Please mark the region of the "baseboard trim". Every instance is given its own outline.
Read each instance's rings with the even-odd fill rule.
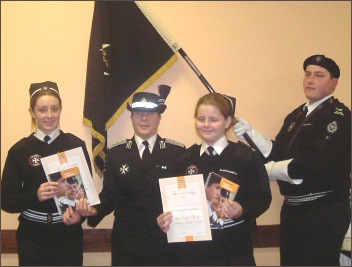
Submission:
[[[111,229],[84,229],[84,233],[83,237],[84,241],[84,252],[111,252]],[[257,227],[257,229],[253,233],[253,237],[254,247],[256,248],[279,247],[279,225],[262,225]],[[12,254],[17,253],[16,230],[1,230],[1,254]]]

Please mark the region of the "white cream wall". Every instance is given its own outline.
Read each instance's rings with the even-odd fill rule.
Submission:
[[[342,72],[335,96],[351,108],[351,3],[342,1],[260,1],[256,2],[238,1],[153,1],[148,4],[186,52],[216,91],[237,97],[236,114],[245,118],[255,127],[273,139],[280,128],[285,115],[294,108],[305,101],[302,89],[303,70],[302,65],[304,59],[313,54],[322,53],[336,60]],[[85,127],[82,122],[86,66],[91,23],[94,3],[90,1],[1,1],[1,172],[4,165],[8,149],[21,138],[30,134],[29,99],[28,90],[30,83],[51,80],[57,82],[63,99],[63,110],[61,120],[61,128],[74,134],[85,140],[88,148],[91,148],[91,137],[89,128]],[[167,100],[168,108],[163,116],[160,131],[160,135],[181,141],[188,146],[199,141],[193,127],[193,111],[197,98],[208,92],[181,57],[178,62],[149,90],[155,91],[158,84],[166,82],[173,88]],[[272,182],[273,201],[269,210],[259,218],[258,224],[278,224],[281,199],[276,184]],[[132,136],[129,114],[125,113],[110,131],[111,143]],[[9,214],[1,211],[1,229],[17,229],[17,214]],[[97,227],[102,228],[110,228],[114,216],[110,215]],[[95,174],[94,181],[99,192],[103,181]],[[234,135],[230,133],[229,138],[236,141]]]

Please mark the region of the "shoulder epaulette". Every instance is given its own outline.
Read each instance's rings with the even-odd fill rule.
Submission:
[[[165,142],[171,144],[182,147],[185,147],[185,145],[181,143],[171,139],[165,138],[165,140],[164,138]]]
[[[129,139],[126,139],[122,140],[109,146],[108,149],[110,149],[117,146],[121,145],[126,144],[128,143]]]
[[[334,114],[344,116],[344,112],[343,109],[335,107],[335,109]]]

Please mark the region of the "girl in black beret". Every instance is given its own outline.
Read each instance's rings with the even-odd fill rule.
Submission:
[[[209,218],[212,235],[212,241],[186,242],[180,243],[179,265],[202,266],[251,266],[255,265],[251,232],[255,224],[256,218],[265,212],[269,207],[272,199],[267,174],[263,163],[259,155],[246,145],[241,142],[235,143],[227,139],[225,133],[234,123],[234,99],[217,93],[211,93],[199,98],[195,111],[195,127],[202,140],[201,144],[195,144],[189,148],[177,164],[178,176],[184,175],[203,174],[206,190],[214,184],[206,178],[213,172],[240,186],[234,200],[227,198],[226,192],[219,190],[215,197],[222,201],[216,204],[216,208],[212,204],[210,199],[208,203],[213,209],[209,213]],[[158,224],[163,232],[168,232],[173,219],[171,211],[166,211],[157,218]],[[216,210],[217,219],[214,218]],[[210,197],[209,191],[206,198]],[[217,218],[222,216],[224,220]],[[219,208],[223,209],[221,214]]]
[[[19,266],[78,266],[83,264],[83,233],[81,224],[83,220],[79,214],[70,207],[61,217],[54,200],[54,196],[58,193],[58,181],[52,181],[48,182],[40,160],[44,157],[82,146],[90,171],[91,167],[88,152],[84,141],[69,133],[62,132],[59,127],[62,104],[57,83],[47,81],[42,83],[35,83],[30,85],[30,106],[29,110],[35,131],[12,146],[9,151],[3,171],[1,186],[1,209],[10,213],[20,213],[17,234],[17,246],[19,262]]]

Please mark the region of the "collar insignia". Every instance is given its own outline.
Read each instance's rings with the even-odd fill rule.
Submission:
[[[132,140],[129,140],[127,143],[126,147],[127,149],[131,149],[133,141],[132,143]]]
[[[166,147],[166,145],[164,141],[160,141],[159,143],[160,147],[160,149],[165,149]]]

